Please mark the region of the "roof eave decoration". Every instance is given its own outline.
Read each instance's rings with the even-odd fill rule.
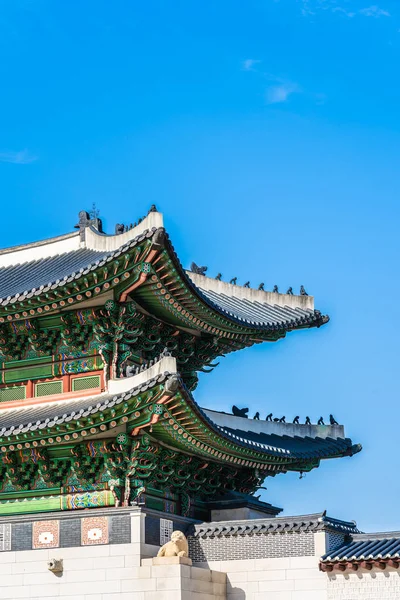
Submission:
[[[143,231],[133,239],[113,250],[106,252],[102,258],[62,278],[34,288],[0,299],[0,323],[33,318],[69,309],[112,290],[116,299],[123,303],[130,296],[151,312],[156,311],[167,321],[180,326],[239,342],[241,347],[266,340],[276,340],[285,336],[290,330],[321,326],[330,319],[316,310],[303,310],[286,306],[282,317],[282,308],[269,304],[270,317],[265,321],[239,317],[221,307],[196,286],[184,270],[163,227],[154,228]],[[83,230],[91,235],[100,248],[116,246],[118,236],[105,236],[92,227],[84,226]],[[265,292],[266,298],[272,295]]]
[[[335,448],[321,453],[320,449],[295,452],[284,448],[284,444],[280,447],[253,443],[244,439],[234,439],[226,434],[207,417],[197,404],[177,373],[163,372],[163,364],[171,364],[172,358],[165,358],[151,368],[160,374],[148,380],[145,373],[123,380],[117,380],[113,386],[122,390],[113,396],[104,394],[85,401],[80,409],[76,398],[68,411],[61,402],[59,415],[40,419],[29,413],[30,422],[23,421],[24,413],[20,408],[0,409],[0,422],[4,424],[0,431],[0,448],[4,461],[10,451],[29,451],[33,448],[67,443],[109,432],[111,437],[115,428],[124,424],[133,439],[144,432],[156,442],[183,452],[242,468],[256,469],[260,478],[289,470],[306,471],[318,466],[321,455],[325,458],[347,455],[351,440],[336,440]],[[140,383],[131,389],[135,381]]]

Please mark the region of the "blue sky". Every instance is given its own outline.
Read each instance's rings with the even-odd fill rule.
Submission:
[[[211,276],[221,271],[226,280],[265,282],[266,289],[304,286],[316,298],[316,307],[331,316],[331,322],[321,329],[294,333],[276,344],[263,345],[226,357],[212,375],[202,375],[195,397],[202,405],[227,410],[235,403],[266,414],[319,418],[332,412],[355,442],[363,443],[363,452],[353,458],[327,462],[301,480],[294,473],[269,479],[262,497],[294,514],[325,510],[338,518],[355,519],[364,530],[400,529],[396,500],[400,494],[400,479],[396,476],[399,422],[399,300],[400,94],[400,6],[391,0],[375,5],[366,0],[260,0],[208,2],[104,1],[0,0],[0,193],[2,217],[0,245],[4,247],[70,231],[77,220],[77,213],[96,202],[109,233],[117,222],[134,222],[154,202],[165,215],[166,226],[185,267],[193,260],[208,266]]]

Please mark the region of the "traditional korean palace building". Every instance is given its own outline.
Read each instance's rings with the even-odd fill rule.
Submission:
[[[130,228],[118,224],[115,235],[103,234],[101,220],[82,211],[75,231],[59,237],[0,251],[0,599],[55,597],[78,600],[226,599],[315,600],[365,598],[393,598],[399,598],[399,534],[368,536],[359,532],[354,522],[343,522],[322,514],[296,517],[278,517],[281,510],[255,497],[265,478],[290,471],[305,473],[319,466],[322,459],[351,457],[362,449],[345,436],[343,427],[331,419],[329,426],[249,419],[236,406],[233,415],[200,407],[194,398],[199,372],[211,372],[221,356],[265,341],[276,342],[294,330],[321,327],[330,319],[314,308],[314,300],[302,289],[299,295],[242,286],[207,277],[203,267],[185,271],[166,232],[161,214],[153,206],[146,217]],[[187,534],[192,561],[159,564],[152,559],[175,528]]]

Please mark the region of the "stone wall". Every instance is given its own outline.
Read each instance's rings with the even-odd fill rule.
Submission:
[[[327,580],[328,600],[398,600],[400,597],[400,573],[396,570],[388,567],[383,571],[375,569],[371,571],[360,569],[356,572],[334,573],[326,574]]]
[[[319,557],[289,557],[287,558],[254,559],[227,561],[211,561],[202,565],[211,569],[227,573],[227,600],[328,600],[327,591],[327,579],[325,573],[319,572]]]

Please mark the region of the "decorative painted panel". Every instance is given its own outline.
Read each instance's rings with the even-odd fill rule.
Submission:
[[[107,517],[91,517],[87,518],[83,518],[81,524],[81,543],[83,546],[101,544],[108,544],[109,540],[108,523]]]
[[[170,541],[173,530],[173,521],[168,519],[160,519],[160,544],[161,546]]]
[[[3,551],[10,551],[11,549],[11,524],[1,524],[0,527],[0,552]]]
[[[32,549],[54,548],[59,547],[59,520],[50,520],[48,521],[37,521],[33,523],[32,538]]]

